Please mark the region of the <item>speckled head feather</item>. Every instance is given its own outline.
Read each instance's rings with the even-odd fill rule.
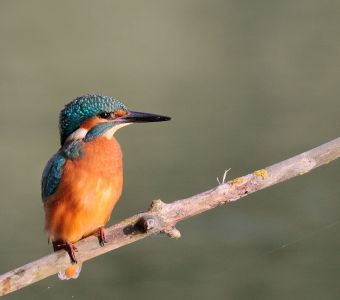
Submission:
[[[93,94],[90,94],[78,97],[65,106],[63,110],[60,112],[59,123],[60,137],[61,145],[63,145],[68,136],[80,127],[81,124],[88,119],[97,115],[107,112],[107,113],[114,112],[118,110],[123,110],[127,111],[127,107],[122,103],[116,99],[112,98],[112,97]]]

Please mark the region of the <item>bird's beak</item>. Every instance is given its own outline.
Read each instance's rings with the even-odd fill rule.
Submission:
[[[140,112],[130,111],[125,115],[116,119],[115,122],[120,123],[136,123],[155,122],[168,121],[172,119],[168,116],[164,116],[155,114]]]

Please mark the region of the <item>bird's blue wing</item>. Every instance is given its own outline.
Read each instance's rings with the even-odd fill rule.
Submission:
[[[59,184],[63,174],[64,165],[68,159],[75,160],[82,159],[83,155],[83,141],[73,141],[65,145],[49,160],[43,172],[41,184],[41,191],[43,202],[45,202],[49,196],[51,196],[56,190]]]
[[[62,175],[64,164],[65,166],[66,159],[62,153],[63,152],[59,151],[49,160],[43,172],[41,184],[41,191],[43,202],[45,202],[49,196],[51,196],[56,190],[60,182]]]

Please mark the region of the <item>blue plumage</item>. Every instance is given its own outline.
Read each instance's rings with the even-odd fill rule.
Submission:
[[[75,140],[67,144],[61,148],[63,154],[65,158],[73,160],[81,159],[83,156],[83,141],[81,140]]]
[[[83,158],[83,141],[76,140],[64,145],[48,162],[43,172],[42,179],[41,188],[42,198],[44,203],[50,195],[51,196],[56,190],[59,184],[62,177],[63,171],[64,166],[67,160],[68,159],[75,160]]]
[[[127,111],[127,107],[122,103],[116,99],[111,97],[93,94],[82,96],[77,98],[65,106],[65,108],[61,111],[59,119],[60,135],[61,145],[63,145],[69,135],[77,129],[86,120],[102,113],[109,112],[113,112],[117,110],[123,110]]]
[[[87,133],[84,139],[85,142],[88,142],[102,135],[107,131],[117,125],[114,123],[108,122],[104,122],[106,123],[100,123],[98,124]]]
[[[58,186],[61,179],[62,175],[63,168],[66,161],[65,157],[59,152],[57,152],[48,162],[43,172],[42,179],[42,185],[41,183],[42,190],[41,190],[43,202],[44,202],[48,199],[46,198],[50,196],[54,193]]]

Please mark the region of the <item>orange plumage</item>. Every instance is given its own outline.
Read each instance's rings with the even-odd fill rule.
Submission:
[[[121,194],[123,181],[122,160],[122,155],[120,145],[113,136],[110,140],[105,137],[100,137],[84,145],[84,155],[82,160],[68,160],[65,165],[62,178],[59,186],[55,193],[47,199],[44,206],[45,210],[46,222],[45,228],[49,239],[53,241],[66,241],[73,243],[94,232],[99,228],[105,226],[109,219],[112,211]]]
[[[120,146],[114,137],[110,141],[105,136],[84,144],[84,158],[80,160],[68,160],[65,165],[62,178],[59,186],[56,192],[47,200],[45,205],[46,219],[46,229],[48,236],[51,240],[57,240],[68,241],[73,243],[90,234],[107,223],[110,217],[112,210],[121,194],[123,181],[122,170],[122,155]]]

